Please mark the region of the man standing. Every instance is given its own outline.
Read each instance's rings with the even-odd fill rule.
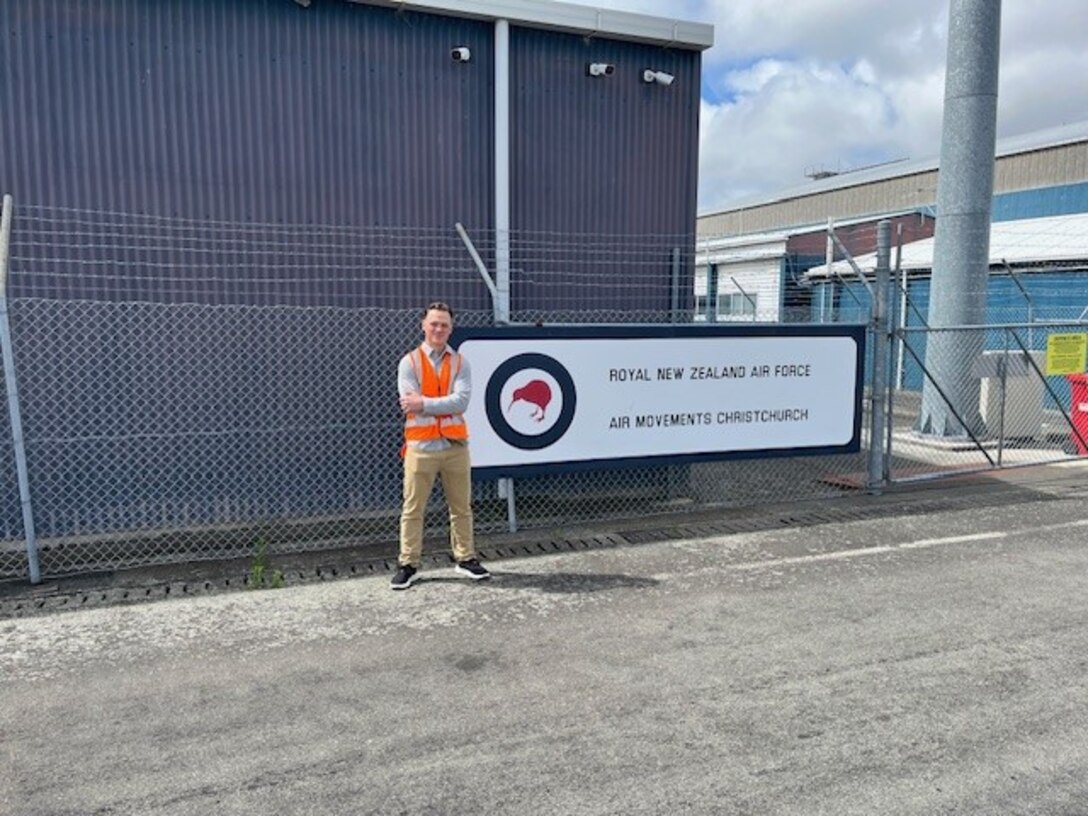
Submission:
[[[399,403],[405,418],[403,509],[401,518],[398,569],[391,583],[392,590],[408,589],[417,579],[421,561],[424,513],[436,476],[440,476],[449,511],[451,544],[456,572],[475,580],[487,579],[491,574],[480,563],[475,554],[471,500],[471,467],[468,446],[468,429],[463,415],[471,396],[471,375],[469,363],[447,345],[453,326],[453,311],[447,304],[436,301],[425,308],[422,324],[424,343],[401,359],[398,370]]]

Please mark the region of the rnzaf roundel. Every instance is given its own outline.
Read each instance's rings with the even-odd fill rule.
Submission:
[[[488,381],[485,394],[485,407],[488,420],[497,435],[509,445],[524,450],[539,450],[554,444],[567,432],[574,418],[577,398],[573,379],[565,367],[553,357],[538,353],[523,353],[510,358],[497,367]]]

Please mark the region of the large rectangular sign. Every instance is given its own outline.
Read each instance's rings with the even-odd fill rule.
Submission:
[[[847,453],[859,451],[865,331],[864,326],[690,326],[526,327],[457,330],[453,341],[472,366],[473,394],[466,416],[469,425],[473,466],[478,476],[525,475],[536,473],[777,455]]]

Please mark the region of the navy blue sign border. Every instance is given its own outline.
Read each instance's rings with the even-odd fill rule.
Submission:
[[[581,472],[639,468],[718,461],[859,453],[861,446],[861,433],[866,335],[866,326],[859,324],[766,324],[756,325],[734,324],[700,324],[650,325],[633,324],[602,326],[533,326],[457,327],[451,337],[451,345],[457,348],[465,341],[476,340],[631,339],[721,337],[802,337],[849,337],[856,343],[856,378],[854,400],[854,420],[851,439],[842,445],[794,448],[771,448],[686,454],[671,454],[473,468],[473,478],[485,480],[507,477],[526,477]]]

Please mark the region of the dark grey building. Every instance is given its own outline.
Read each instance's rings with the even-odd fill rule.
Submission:
[[[558,269],[540,236],[571,250],[606,235],[658,236],[644,245],[647,259],[660,255],[661,285],[611,290],[609,308],[668,308],[670,249],[681,242],[688,281],[694,237],[701,51],[713,40],[710,26],[536,0],[402,0],[395,2],[268,0],[6,0],[0,6],[0,191],[12,193],[17,203],[219,222],[444,230],[451,255],[430,251],[428,264],[473,266],[452,228],[462,222],[503,281],[511,267],[524,273],[513,281],[512,310],[586,307],[585,297],[571,298],[570,258]],[[332,293],[316,285],[308,302],[394,306],[392,294],[414,304],[414,286],[362,284]],[[183,296],[213,302],[249,302],[246,294],[192,285]],[[449,294],[470,309],[489,309],[485,289],[471,285]],[[647,69],[675,79],[670,85],[645,80]],[[246,263],[225,248],[223,262],[235,269]],[[77,289],[69,297],[105,294]]]

